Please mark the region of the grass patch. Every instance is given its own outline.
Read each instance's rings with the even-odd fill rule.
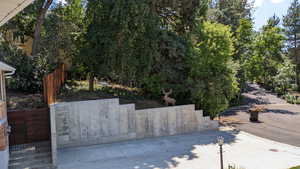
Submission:
[[[300,165],[298,166],[296,166],[289,169],[300,169]]]
[[[12,90],[8,90],[7,93],[7,109],[10,110],[16,110],[33,109],[38,108],[47,107],[47,103],[46,105],[43,101],[43,96],[40,94],[33,94],[16,91]]]

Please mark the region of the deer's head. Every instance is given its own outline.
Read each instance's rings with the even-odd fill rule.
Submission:
[[[163,89],[163,93],[165,96],[163,97],[168,97],[171,93],[172,95],[172,89],[171,89],[167,92],[166,93],[165,89]]]

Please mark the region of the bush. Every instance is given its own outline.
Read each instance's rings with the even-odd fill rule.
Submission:
[[[212,117],[216,116],[220,112],[228,108],[230,102],[237,94],[239,90],[236,75],[237,65],[232,60],[233,50],[234,52],[232,35],[230,31],[230,28],[221,24],[206,22],[202,26],[197,28],[199,29],[195,32],[193,54],[190,59],[191,70],[189,78],[189,83],[191,87],[191,92],[192,98],[197,107],[203,109],[206,113],[208,112]]]
[[[283,98],[284,99],[289,103],[292,104],[300,104],[300,97],[295,96],[290,94],[291,93],[288,93],[284,95]]]
[[[285,58],[285,62],[281,65],[278,71],[278,73],[274,78],[275,92],[281,95],[286,93],[288,90],[293,88],[295,73],[295,67],[288,58]]]
[[[191,44],[185,39],[171,32],[162,30],[159,34],[159,43],[158,52],[159,54],[153,61],[152,67],[149,76],[145,76],[142,82],[141,87],[145,93],[153,98],[157,98],[162,96],[162,89],[173,89],[172,97],[176,98],[177,103],[182,104],[187,103],[189,98],[187,96],[188,90],[186,84],[189,69],[188,68],[187,59],[190,54],[190,49]]]
[[[16,71],[14,75],[9,79],[8,80],[8,88],[32,93],[41,91],[42,89],[42,80],[43,76],[46,72],[47,68],[46,64],[47,62],[43,57],[39,56],[35,58],[30,57],[25,54],[19,49],[16,47],[4,42],[0,42],[0,56],[1,60],[2,60],[16,69]]]

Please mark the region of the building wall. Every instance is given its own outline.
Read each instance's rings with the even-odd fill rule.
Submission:
[[[3,169],[7,169],[8,168],[8,164],[9,156],[8,148],[7,148],[4,150],[0,151],[0,168]]]
[[[8,149],[8,137],[6,129],[7,129],[7,120],[6,105],[4,101],[0,101],[0,168],[3,169],[7,169],[8,167],[8,160],[9,156]]]
[[[187,105],[158,108],[139,110],[135,110],[135,104],[119,105],[119,99],[105,99],[103,100],[97,100],[74,102],[57,103],[52,105],[50,109],[51,117],[52,144],[55,144],[59,148],[98,144],[104,143],[108,143],[126,140],[143,138],[164,136],[194,132],[217,128],[219,124],[215,121],[211,121],[209,117],[203,117],[202,111],[196,111],[194,105]]]

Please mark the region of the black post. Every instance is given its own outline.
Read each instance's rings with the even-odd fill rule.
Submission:
[[[223,153],[222,149],[222,145],[220,145],[220,159],[221,165],[221,169],[224,169],[223,164],[223,154],[221,153]]]

